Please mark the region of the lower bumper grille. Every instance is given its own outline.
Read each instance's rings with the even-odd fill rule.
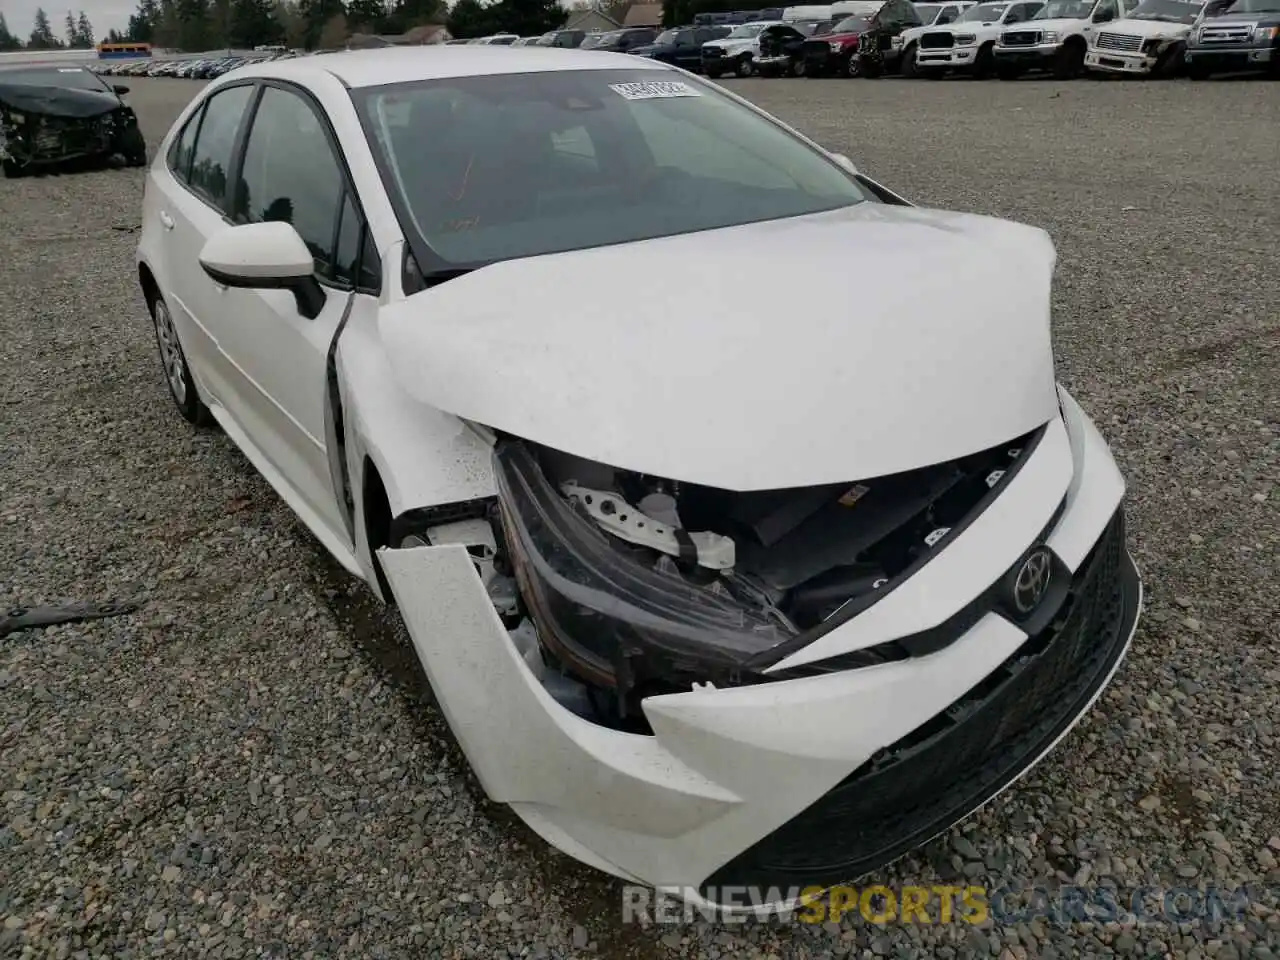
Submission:
[[[981,805],[1031,765],[1080,714],[1123,655],[1137,612],[1140,582],[1125,549],[1124,513],[1118,511],[1073,580],[1070,596],[1052,625],[1029,639],[986,680],[935,719],[879,753],[806,810],[731,861],[706,881],[706,892],[737,885],[828,886],[854,879],[895,859]]]
[[[1115,33],[1101,32],[1096,42],[1096,47],[1100,50],[1111,50],[1125,52],[1137,52],[1141,50],[1143,40],[1139,37]]]

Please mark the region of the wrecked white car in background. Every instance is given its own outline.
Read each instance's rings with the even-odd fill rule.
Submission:
[[[399,608],[444,712],[485,790],[558,848],[605,871],[717,904],[740,885],[772,887],[781,906],[802,888],[854,879],[928,839],[1000,792],[1048,751],[1092,704],[1125,654],[1139,614],[1142,587],[1125,545],[1122,478],[1094,425],[1055,379],[1049,324],[1055,250],[1042,230],[981,216],[919,210],[738,97],[659,63],[623,56],[464,46],[324,55],[239,69],[207,87],[175,123],[147,180],[138,266],[172,395],[189,421],[214,417],[336,558]],[[779,252],[860,286],[855,303],[798,302],[792,287],[733,282],[776,269]],[[932,265],[908,297],[890,282],[906,256]]]
[[[1185,53],[1187,39],[1193,30],[1208,17],[1218,16],[1232,4],[1235,0],[1143,0],[1127,17],[1110,24],[1093,36],[1084,61],[1087,70],[1100,73],[1172,76],[1185,69]]]

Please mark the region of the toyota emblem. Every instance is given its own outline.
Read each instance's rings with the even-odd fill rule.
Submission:
[[[1026,558],[1018,571],[1013,587],[1013,602],[1019,614],[1024,615],[1031,613],[1043,599],[1048,589],[1052,574],[1052,563],[1050,551],[1045,547],[1041,546],[1032,551]]]

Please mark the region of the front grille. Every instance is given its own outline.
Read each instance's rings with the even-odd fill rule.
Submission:
[[[1035,46],[1041,42],[1041,33],[1038,31],[1015,31],[1002,34],[1002,46]]]
[[[946,31],[940,32],[927,32],[922,35],[919,42],[920,49],[939,49],[950,48],[955,45],[954,35],[950,32]]]
[[[1248,26],[1225,26],[1221,27],[1205,27],[1200,36],[1200,43],[1207,46],[1211,46],[1248,43],[1252,35],[1252,29]]]
[[[1139,37],[1116,33],[1103,32],[1098,35],[1096,45],[1099,50],[1111,50],[1127,52],[1140,52],[1143,40]]]
[[[723,56],[724,51],[719,48],[709,48],[704,46],[701,51],[703,59],[715,59]]]
[[[824,58],[830,53],[830,46],[828,41],[818,40],[806,40],[803,45],[803,51],[806,58]]]
[[[1028,640],[988,678],[929,723],[881,751],[806,810],[718,870],[706,883],[706,890],[736,885],[827,886],[855,879],[886,864],[941,831],[991,797],[1031,764],[1077,717],[1122,656],[1136,611],[1139,584],[1126,554],[1123,512],[1118,511],[1073,580],[1070,594],[1052,624]]]

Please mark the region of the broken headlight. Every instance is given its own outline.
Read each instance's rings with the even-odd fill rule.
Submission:
[[[738,684],[748,671],[746,662],[794,635],[781,624],[745,607],[729,596],[640,564],[614,546],[598,527],[578,512],[549,483],[527,445],[516,441],[500,443],[495,451],[503,535],[509,562],[544,646],[575,673],[596,686],[618,691],[620,703],[632,693],[638,696],[708,681],[721,685]]]

